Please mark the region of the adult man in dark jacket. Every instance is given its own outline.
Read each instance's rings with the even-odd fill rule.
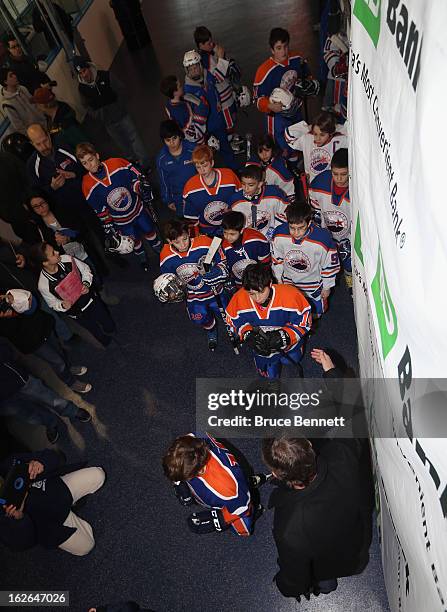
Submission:
[[[299,598],[303,594],[307,599],[311,594],[329,593],[337,588],[337,577],[354,575],[362,572],[368,562],[369,534],[367,523],[372,517],[366,510],[370,499],[362,486],[360,461],[362,446],[358,441],[341,439],[325,441],[319,453],[315,453],[311,443],[307,439],[282,437],[277,439],[267,439],[263,441],[263,459],[281,485],[272,494],[268,506],[275,509],[273,532],[278,551],[278,561],[280,569],[275,578],[278,589],[284,596]]]
[[[124,157],[139,164],[143,170],[149,166],[149,159],[144,145],[139,135],[136,127],[132,119],[128,114],[125,102],[129,97],[129,93],[124,86],[110,71],[100,70],[92,63],[77,55],[73,60],[73,65],[78,74],[79,86],[79,92],[88,109],[88,113],[94,118],[101,121],[115,143],[123,149]]]
[[[40,71],[35,61],[30,57],[24,54],[23,49],[13,33],[9,33],[6,37],[5,42],[8,53],[5,64],[10,70],[14,71],[22,85],[27,88],[30,93],[33,93],[36,88],[50,85],[50,79],[45,73]]]
[[[0,476],[5,477],[10,469],[17,463],[29,463],[28,467],[31,484],[21,508],[17,508],[11,505],[6,505],[0,508],[0,540],[12,550],[20,551],[28,549],[38,544],[49,549],[58,547],[77,556],[83,556],[89,553],[95,545],[91,525],[73,513],[72,507],[80,498],[95,492],[105,483],[105,473],[101,467],[92,467],[76,469],[80,466],[63,466],[61,456],[54,451],[46,449],[32,453],[15,454],[0,463]]]

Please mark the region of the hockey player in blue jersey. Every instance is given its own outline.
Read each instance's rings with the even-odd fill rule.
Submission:
[[[271,257],[270,252],[270,244],[262,233],[251,228],[244,228],[245,224],[245,217],[241,212],[233,211],[224,214],[222,220],[222,224],[224,240],[222,246],[230,275],[230,278],[238,289],[242,286],[242,280],[243,272],[248,265],[259,262],[270,266]]]
[[[289,197],[293,196],[295,192],[294,177],[291,171],[287,167],[285,159],[282,155],[280,149],[275,142],[274,138],[269,134],[264,134],[257,139],[256,147],[257,155],[253,156],[247,161],[247,165],[252,164],[259,165],[264,169],[266,185],[274,185],[280,188]]]
[[[286,217],[285,212],[289,202],[285,193],[278,187],[274,185],[264,185],[264,174],[263,169],[256,165],[251,164],[246,166],[240,173],[241,178],[242,188],[233,195],[230,201],[231,210],[241,212],[245,217],[245,227],[250,227],[259,231],[269,240],[270,240],[275,228],[286,221]]]
[[[233,169],[237,169],[238,165],[229,142],[224,118],[218,92],[216,88],[216,80],[214,76],[203,67],[200,54],[196,50],[192,50],[185,53],[183,61],[183,65],[186,73],[184,90],[186,95],[190,95],[207,103],[208,109],[208,114],[206,122],[207,128],[207,134],[216,138],[219,144],[219,150],[225,165]]]
[[[196,144],[203,144],[205,141],[207,117],[209,112],[208,105],[205,99],[190,95],[185,98],[183,87],[176,75],[169,75],[162,79],[160,85],[160,92],[168,98],[165,106],[165,110],[169,119],[175,121],[179,126],[183,133],[185,139]]]
[[[272,240],[272,248],[273,270],[278,282],[294,285],[306,296],[313,308],[313,316],[320,317],[327,309],[327,304],[331,289],[335,284],[336,276],[340,269],[339,259],[336,246],[329,231],[319,227],[312,221],[313,213],[312,207],[305,202],[296,202],[288,207],[286,213],[288,222],[276,228]]]
[[[295,96],[296,87],[311,76],[306,60],[296,53],[289,53],[289,45],[290,37],[288,31],[281,28],[273,28],[270,33],[269,43],[272,55],[257,70],[254,83],[254,100],[259,111],[263,113],[265,118],[265,131],[272,135],[285,154],[292,157],[295,153],[289,149],[284,139],[284,131],[288,126],[301,121],[301,99]],[[277,89],[281,89],[292,94],[294,99],[287,110],[281,102],[271,100],[272,93]]]
[[[224,284],[228,278],[228,273],[222,249],[218,250],[213,257],[211,270],[205,271],[203,263],[213,239],[202,234],[192,239],[189,234],[189,226],[187,222],[175,219],[165,225],[165,237],[168,243],[163,248],[160,255],[160,270],[162,274],[175,274],[182,286],[186,287],[187,307],[188,315],[191,321],[205,330],[208,336],[208,347],[213,352],[217,346],[217,324],[216,317],[220,318],[219,305],[215,295],[219,296],[224,308],[228,301],[224,288]]]
[[[176,496],[182,505],[187,506],[198,504],[208,509],[192,513],[188,518],[188,525],[192,532],[199,534],[225,531],[230,528],[239,536],[252,536],[254,523],[263,510],[261,505],[255,509],[252,501],[247,478],[233,455],[220,442],[208,435],[196,437],[193,433],[176,438],[163,457],[162,464],[166,476],[174,485]]]
[[[345,147],[334,152],[331,163],[331,169],[321,173],[311,182],[311,201],[313,206],[321,212],[322,226],[328,229],[336,243],[348,290],[352,291],[351,235],[352,215],[349,192],[349,180],[348,151]]]
[[[88,203],[94,210],[103,225],[106,235],[115,233],[131,237],[134,241],[133,251],[138,257],[143,270],[147,271],[149,267],[146,253],[143,246],[143,238],[157,254],[161,249],[161,242],[157,236],[155,224],[145,208],[141,192],[140,172],[127,160],[120,158],[110,158],[101,162],[99,155],[94,146],[89,143],[80,143],[76,148],[76,155],[83,166],[87,171],[83,178],[82,185],[83,194]]]
[[[302,359],[304,337],[309,332],[312,322],[310,305],[301,292],[291,285],[275,284],[271,268],[257,262],[245,268],[242,281],[243,287],[236,292],[227,307],[227,320],[238,335],[241,341],[246,343],[253,352],[256,369],[261,377],[279,380],[282,365],[298,364]]]
[[[156,159],[156,163],[160,181],[161,198],[168,208],[174,211],[179,217],[183,217],[183,190],[185,185],[189,178],[196,174],[196,169],[192,159],[192,154],[196,144],[184,140],[184,136],[182,131],[176,122],[171,120],[165,120],[160,125],[160,136],[164,144]]]

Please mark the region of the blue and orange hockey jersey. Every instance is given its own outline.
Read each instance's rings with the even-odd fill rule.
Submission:
[[[239,179],[233,171],[227,168],[216,169],[217,177],[217,181],[214,187],[209,187],[198,174],[190,178],[185,185],[183,193],[184,203],[184,217],[197,223],[201,232],[210,235],[215,235],[220,231],[223,214],[229,210],[229,203],[234,193],[240,188],[241,184]]]
[[[290,343],[285,352],[291,351],[309,331],[311,326],[311,308],[303,294],[296,288],[290,285],[272,284],[272,297],[267,307],[256,304],[247,291],[242,288],[238,290],[231,300],[226,309],[228,321],[242,341],[244,334],[255,327],[259,327],[266,332],[278,329],[284,329],[290,338]],[[277,354],[277,351],[272,351],[271,355]]]
[[[210,458],[206,464],[204,473],[186,482],[196,500],[202,505],[209,508],[220,509],[226,522],[231,524],[234,531],[240,536],[249,536],[252,528],[253,516],[250,493],[245,475],[233,455],[219,442],[207,434],[204,439],[208,446]]]
[[[82,185],[83,194],[88,203],[95,211],[102,223],[112,223],[119,228],[134,222],[144,208],[139,194],[140,188],[140,172],[127,160],[120,158],[111,158],[103,161],[98,174],[87,173],[83,178]]]
[[[164,245],[160,254],[160,270],[162,274],[167,273],[171,273],[176,274],[182,284],[186,286],[187,290],[187,300],[191,301],[195,300],[204,301],[213,297],[215,292],[220,293],[223,289],[223,285],[217,285],[213,282],[213,288],[204,280],[200,272],[200,265],[204,260],[212,241],[211,237],[200,235],[198,237],[192,238],[190,247],[187,252],[181,253],[176,250],[169,244]],[[228,273],[222,249],[220,247],[214,256],[212,263],[219,275],[219,269],[222,279],[222,284],[228,279]]]
[[[231,244],[224,239],[222,246],[225,256],[227,262],[227,266],[231,276],[237,286],[241,286],[243,273],[246,267],[251,264],[260,262],[266,264],[270,264],[270,244],[262,233],[250,228],[243,229],[241,238],[237,244]]]

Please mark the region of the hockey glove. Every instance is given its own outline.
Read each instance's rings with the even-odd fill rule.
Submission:
[[[230,525],[225,522],[221,510],[215,509],[211,510],[207,510],[191,514],[187,520],[188,526],[193,533],[200,534],[211,533],[216,531],[219,532],[226,530]]]
[[[184,506],[190,506],[196,503],[195,499],[192,494],[190,489],[187,484],[183,480],[177,484],[174,484],[174,488],[175,494],[179,502]]]
[[[275,330],[266,332],[268,340],[268,345],[271,351],[275,350],[277,351],[285,349],[290,343],[290,338],[286,331],[282,329],[278,329],[280,330]]]
[[[318,80],[314,79],[307,79],[298,82],[295,87],[294,95],[300,97],[300,98],[312,96],[317,96],[320,89],[320,85]]]
[[[203,275],[203,279],[207,284],[211,286],[218,285],[226,281],[228,277],[228,273],[225,264],[221,262],[213,267]]]
[[[244,334],[243,341],[256,353],[262,356],[269,356],[271,352],[269,345],[269,341],[266,335],[254,330],[250,330]]]

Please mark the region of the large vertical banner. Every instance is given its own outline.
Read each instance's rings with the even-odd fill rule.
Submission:
[[[353,0],[349,86],[351,197],[353,204],[353,248],[354,294],[362,377],[394,379],[386,388],[373,384],[367,399],[374,439],[373,450],[377,477],[383,564],[391,609],[413,612],[447,611],[447,439],[422,438],[414,422],[415,378],[447,378],[447,291],[446,287],[447,243],[444,221],[446,204],[443,188],[447,172],[445,147],[447,128],[440,115],[447,99],[447,3],[443,0]],[[380,437],[389,428],[395,437]]]

